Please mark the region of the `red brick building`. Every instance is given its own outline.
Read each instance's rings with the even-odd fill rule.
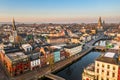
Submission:
[[[23,52],[19,51],[16,52],[16,50],[14,51],[15,50],[9,51],[4,51],[4,50],[0,52],[0,60],[3,65],[4,67],[5,65],[5,68],[11,76],[15,76],[23,73],[29,70],[30,70],[30,62],[27,56],[27,54],[26,56]]]
[[[118,73],[118,80],[120,80],[120,68],[119,66]]]

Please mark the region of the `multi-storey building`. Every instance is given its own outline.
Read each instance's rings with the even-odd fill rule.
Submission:
[[[95,65],[94,67],[95,64],[93,64],[95,63],[91,64],[84,69],[84,73],[82,73],[82,77],[83,75],[82,80],[94,80],[95,78],[95,71],[94,73],[95,69]]]
[[[47,42],[50,44],[57,44],[68,43],[69,41],[68,37],[52,37],[48,39],[47,38]]]
[[[22,51],[18,48],[7,48],[9,49],[5,49],[0,52],[0,58],[1,62],[5,67],[5,68],[7,71],[11,76],[15,76],[23,73],[29,70],[30,70],[30,63],[28,58],[27,55],[25,55],[23,51]]]
[[[95,60],[95,64],[93,70],[91,71],[90,67],[89,69],[87,68],[91,66],[89,66],[85,69],[84,70],[83,74],[82,75],[82,80],[120,80],[120,73],[119,75],[120,71],[120,65],[119,67],[120,62],[119,55],[116,53],[109,52],[105,53],[104,55],[102,55]]]
[[[66,46],[65,45],[64,50],[69,53],[69,57],[70,56],[74,55],[82,51],[82,45],[80,44],[73,44],[71,45]]]
[[[95,64],[95,73],[96,79],[101,80],[117,80],[118,76],[119,62],[118,58],[117,60],[118,54],[113,53],[109,52],[108,51],[105,55],[100,57],[96,59]]]
[[[22,47],[24,49],[25,53],[28,57],[30,61],[30,68],[31,70],[39,68],[41,66],[40,63],[40,50],[39,52],[40,48],[33,50],[33,47],[29,44],[23,44]]]
[[[40,52],[34,52],[36,53],[31,53],[30,56],[30,66],[31,70],[37,69],[41,67],[40,58]]]
[[[20,75],[21,74],[27,71],[40,68],[41,67],[40,58],[41,54],[40,52],[40,48],[36,48],[34,49],[32,48],[34,47],[29,44],[23,44],[20,46],[6,46],[1,44],[0,49],[1,49],[0,52],[0,60],[3,65],[4,66],[5,66],[6,71],[12,76]]]

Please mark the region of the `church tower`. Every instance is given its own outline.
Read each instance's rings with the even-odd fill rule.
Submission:
[[[16,31],[14,30],[16,30],[15,21],[13,17],[12,27],[14,28],[12,30]]]
[[[101,17],[99,17],[98,22],[97,30],[100,31],[104,30],[103,29]]]
[[[15,21],[13,17],[13,21],[12,25],[13,29],[12,28],[14,38],[18,37],[17,36],[17,32],[15,24]]]
[[[12,28],[12,33],[9,38],[10,42],[11,42],[15,43],[16,41],[17,35],[18,37],[16,28],[15,24],[15,21],[13,17]]]
[[[98,23],[98,27],[101,27],[102,25],[101,17],[99,17]]]

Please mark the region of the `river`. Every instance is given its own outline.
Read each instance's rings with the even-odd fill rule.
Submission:
[[[89,65],[90,64],[94,62],[96,58],[100,56],[101,53],[100,52],[96,52],[92,51],[93,52],[90,52],[82,58],[80,59],[76,62],[66,68],[61,71],[60,71],[57,73],[55,74],[62,77],[66,79],[67,80],[82,80],[82,75],[83,69]],[[105,46],[105,42],[107,41],[100,41],[95,44],[96,45],[100,44],[101,46]]]

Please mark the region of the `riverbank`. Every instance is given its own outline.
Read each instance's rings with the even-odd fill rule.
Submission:
[[[26,73],[22,75],[12,78],[12,80],[32,80],[30,79],[37,80],[39,78],[40,78],[46,74],[53,73],[58,71],[62,69],[76,61],[85,55],[89,53],[87,52],[89,52],[94,48],[90,47],[89,48],[82,52],[73,56],[59,62],[55,63],[52,67],[50,66],[46,66],[46,67],[35,70],[28,73]],[[99,37],[98,39],[90,41],[89,44],[90,45],[92,45],[96,42],[103,38],[103,36]]]
[[[92,51],[88,53],[88,54],[81,58],[77,61],[73,63],[73,64],[68,66],[60,71],[54,74],[61,77],[62,77],[67,80],[82,80],[82,73],[85,67],[86,67],[90,64],[94,62],[96,58],[100,56],[102,54],[99,52]]]
[[[11,79],[14,80],[22,80],[20,79],[24,80],[27,80],[40,78],[44,76],[45,74],[54,73],[68,66],[69,65],[70,65],[85,55],[93,49],[91,48],[87,49],[87,50],[83,52],[68,58],[59,62],[55,63],[52,67],[52,68],[49,66],[47,66],[43,68],[33,71],[30,72],[16,77]]]

